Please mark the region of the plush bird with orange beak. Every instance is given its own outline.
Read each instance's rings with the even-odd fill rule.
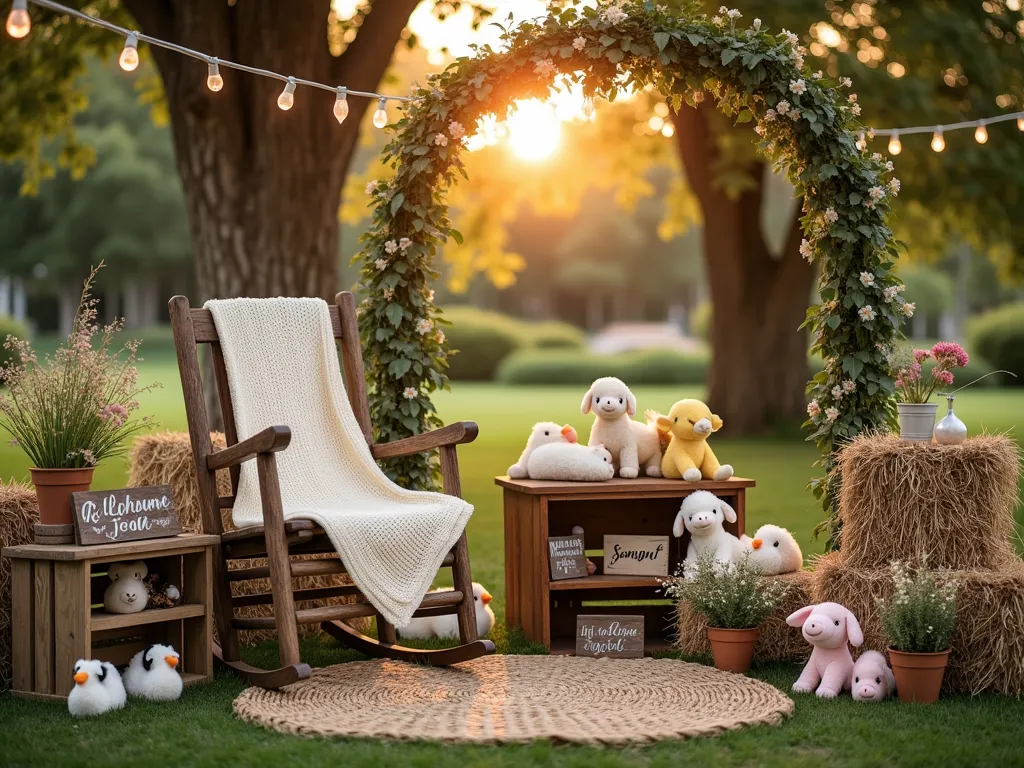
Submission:
[[[750,550],[750,562],[758,567],[764,575],[776,575],[798,571],[802,568],[803,558],[801,549],[795,538],[787,529],[773,525],[763,525],[756,531],[753,539],[746,536],[741,537],[741,543]]]
[[[511,479],[523,479],[529,477],[527,466],[530,456],[536,448],[545,445],[558,443],[567,444],[577,444],[578,436],[574,428],[570,425],[559,425],[553,422],[541,422],[534,426],[524,450],[517,462],[509,467],[507,474]]]
[[[75,686],[68,695],[68,708],[71,715],[77,717],[96,716],[111,710],[123,708],[126,701],[125,689],[116,667],[108,662],[81,659],[76,662],[74,669]]]
[[[183,683],[177,669],[180,659],[178,652],[171,646],[157,644],[137,653],[131,660],[124,676],[124,684],[129,694],[157,701],[172,701],[178,699],[182,693]]]
[[[406,627],[398,629],[403,638],[421,639],[438,638],[459,639],[457,614],[446,614],[441,616],[413,618]],[[473,582],[473,593],[478,637],[482,639],[488,636],[495,624],[495,616],[489,605],[493,597],[481,584]]]

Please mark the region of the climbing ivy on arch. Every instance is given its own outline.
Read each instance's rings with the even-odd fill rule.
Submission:
[[[593,8],[573,4],[544,18],[504,30],[499,48],[481,47],[471,57],[459,58],[416,90],[383,155],[394,176],[367,188],[375,211],[361,254],[361,326],[374,422],[380,440],[394,440],[441,425],[429,395],[448,386],[444,322],[431,290],[438,250],[449,237],[461,242],[448,217],[444,191],[466,173],[460,156],[478,119],[490,113],[504,113],[517,99],[546,98],[557,76],[581,84],[587,95],[611,100],[622,87],[660,90],[674,111],[689,108],[708,96],[739,123],[754,122],[761,149],[789,177],[804,201],[802,254],[818,265],[821,303],[809,307],[806,322],[813,331],[813,348],[826,364],[808,385],[808,430],[821,452],[826,475],[810,484],[833,520],[837,485],[832,458],[838,445],[864,430],[892,425],[894,411],[890,358],[903,317],[913,309],[900,298],[901,284],[892,271],[899,249],[886,222],[890,200],[900,189],[890,163],[857,147],[859,107],[849,85],[804,69],[804,51],[797,36],[785,30],[775,33],[757,19],[746,25],[738,12],[725,9],[710,19],[695,3],[676,13],[647,0],[632,0]],[[431,488],[434,474],[425,454],[391,462],[388,474],[408,487]]]

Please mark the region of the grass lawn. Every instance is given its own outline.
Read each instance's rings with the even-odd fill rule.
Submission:
[[[880,765],[1024,765],[1024,749],[1018,736],[1024,716],[1024,701],[990,696],[947,698],[934,707],[882,704],[858,704],[847,698],[829,702],[798,696],[795,715],[779,727],[752,728],[707,739],[620,750],[534,744],[511,747],[466,747],[297,738],[269,732],[237,721],[231,713],[231,701],[244,687],[236,678],[220,672],[214,684],[188,689],[180,702],[166,705],[132,703],[129,708],[96,721],[73,721],[62,707],[0,695],[0,765],[95,765],[223,766],[320,765],[331,762],[353,765],[574,766],[585,767],[709,765]],[[464,492],[477,508],[469,528],[474,576],[492,591],[499,620],[494,636],[501,653],[537,651],[502,626],[504,604],[501,496],[492,479],[516,459],[532,422],[542,419],[573,423],[585,438],[592,418],[578,413],[582,391],[575,387],[523,388],[463,384],[436,399],[444,420],[476,420],[481,428],[479,440],[459,450]],[[821,549],[810,534],[821,515],[805,486],[817,454],[796,429],[756,439],[728,439],[728,423],[722,436],[713,438],[716,452],[742,475],[755,478],[759,485],[748,494],[748,526],[752,530],[764,522],[776,522],[792,530],[808,555]],[[1024,413],[1024,390],[978,390],[962,397],[957,410],[972,432],[1012,430]],[[185,429],[175,363],[159,355],[143,369],[142,380],[161,379],[165,388],[148,395],[143,408],[156,416],[162,429]],[[666,408],[679,397],[700,395],[699,391],[667,387],[640,387],[636,391],[641,407]],[[305,658],[318,666],[354,659],[356,655],[315,640],[304,643]],[[753,675],[788,691],[799,670],[794,664],[755,665]],[[0,442],[0,477],[27,478],[27,464],[20,451]],[[125,482],[125,463],[116,459],[97,469],[95,488],[119,487]],[[248,650],[249,662],[273,667],[277,647],[267,645]]]

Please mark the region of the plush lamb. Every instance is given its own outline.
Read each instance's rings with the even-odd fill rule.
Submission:
[[[646,424],[630,419],[637,411],[636,399],[627,386],[618,378],[606,377],[595,380],[582,400],[581,408],[583,415],[594,411],[596,419],[591,431],[589,442],[591,446],[602,445],[611,453],[616,471],[622,478],[636,478],[639,474],[639,468],[643,465],[646,476],[661,477],[661,443],[655,424],[651,422]]]
[[[523,479],[529,477],[527,466],[530,455],[538,447],[549,444],[565,444],[576,443],[578,439],[576,431],[568,424],[561,426],[553,422],[541,422],[534,426],[525,448],[518,461],[509,468],[507,474],[512,479]]]
[[[684,530],[689,531],[691,536],[684,562],[684,567],[695,565],[698,559],[707,552],[713,553],[713,559],[729,567],[744,556],[745,549],[739,539],[724,530],[724,522],[736,523],[737,517],[735,511],[729,504],[707,491],[696,491],[685,498],[675,519],[673,526],[673,536],[682,537]]]
[[[149,592],[144,580],[148,572],[146,564],[142,561],[137,561],[130,563],[113,563],[108,568],[108,575],[111,580],[104,593],[104,606],[107,613],[130,614],[140,612],[146,608],[149,597]]]
[[[802,627],[803,636],[813,647],[812,653],[801,674],[792,687],[793,692],[800,693],[815,691],[817,696],[824,698],[833,698],[850,686],[854,665],[849,644],[859,648],[864,639],[861,628],[854,614],[841,604],[827,602],[802,608],[787,617],[787,625],[794,627]]]
[[[120,676],[115,666],[109,662],[80,659],[75,664],[74,680],[76,684],[68,696],[68,709],[70,714],[76,717],[95,716],[111,710],[120,709],[126,704],[126,692]]]
[[[457,618],[456,614],[448,614],[439,616],[413,618],[407,626],[399,630],[403,638],[423,639],[436,638],[446,638],[459,639],[459,634]],[[493,628],[495,621],[495,615],[489,605],[493,597],[481,584],[474,582],[473,587],[478,638],[486,638]]]
[[[864,651],[856,661],[853,668],[853,680],[850,686],[853,699],[859,701],[881,701],[894,693],[896,686],[895,678],[883,654],[876,651]]]
[[[124,676],[124,684],[128,693],[156,701],[173,701],[181,696],[183,685],[181,677],[176,668],[180,659],[178,652],[171,646],[157,644],[135,654],[132,658]]]
[[[604,481],[610,479],[615,475],[611,453],[604,446],[596,445],[586,447],[576,443],[551,443],[539,446],[531,453],[527,463],[528,475],[531,479],[570,481]]]
[[[741,540],[750,550],[750,562],[758,566],[764,575],[776,575],[798,571],[802,567],[803,559],[802,552],[794,537],[787,529],[770,524],[761,526],[755,533],[753,539],[742,535]]]

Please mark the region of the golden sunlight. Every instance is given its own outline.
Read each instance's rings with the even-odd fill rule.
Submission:
[[[544,160],[552,156],[561,144],[562,123],[553,104],[533,99],[517,102],[515,110],[507,119],[509,148],[520,159],[533,162]]]

